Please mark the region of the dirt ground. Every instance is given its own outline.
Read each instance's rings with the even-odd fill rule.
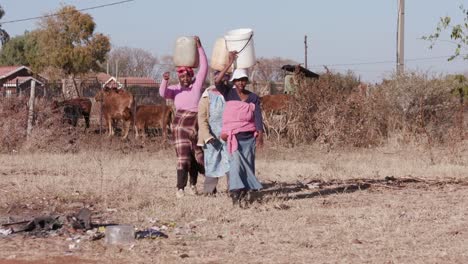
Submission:
[[[132,245],[120,246],[106,245],[103,239],[92,241],[83,234],[75,233],[37,237],[22,233],[0,237],[0,264],[85,263],[361,263],[468,263],[468,146],[468,142],[451,148],[433,148],[393,145],[372,149],[350,149],[330,150],[317,146],[299,147],[292,149],[270,146],[258,152],[257,173],[265,188],[251,197],[253,202],[245,208],[233,207],[228,196],[222,192],[216,197],[190,196],[175,199],[175,157],[172,148],[153,153],[141,151],[128,152],[88,150],[72,154],[32,153],[0,154],[0,223],[51,214],[69,214],[83,207],[92,209],[93,222],[129,224],[140,230],[151,227],[158,227],[170,237],[164,238],[136,240]],[[225,191],[226,183],[222,180],[220,189]]]

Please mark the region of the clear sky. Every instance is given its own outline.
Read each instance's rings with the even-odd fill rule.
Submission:
[[[225,32],[232,29],[248,27],[254,30],[255,51],[258,57],[282,57],[304,63],[304,35],[308,35],[308,68],[319,72],[323,71],[322,65],[333,65],[328,68],[338,71],[353,70],[365,81],[377,82],[394,71],[395,63],[359,64],[362,63],[396,61],[396,33],[398,0],[330,0],[326,1],[302,0],[235,0],[231,1],[211,0],[167,0],[163,1],[145,0],[135,0],[122,4],[86,11],[92,15],[97,25],[97,31],[109,35],[113,46],[127,46],[145,49],[157,56],[171,55],[175,39],[184,35],[199,35],[209,57],[216,38],[223,36]],[[454,45],[448,42],[440,42],[430,51],[428,42],[419,38],[433,32],[440,17],[448,15],[454,18],[456,22],[462,22],[462,14],[458,7],[462,4],[468,8],[468,0],[407,0],[405,12],[405,56],[407,69],[416,70],[430,73],[468,73],[468,61],[460,59],[451,62],[439,57],[453,55]],[[7,21],[38,16],[58,9],[63,4],[75,5],[78,9],[117,2],[120,0],[2,0],[0,4],[7,13],[1,21]],[[13,36],[35,29],[38,20],[3,24],[3,28]],[[441,39],[449,40],[448,34]]]

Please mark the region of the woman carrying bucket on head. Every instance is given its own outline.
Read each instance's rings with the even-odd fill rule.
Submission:
[[[177,72],[180,84],[168,86],[169,76],[169,72],[164,73],[159,92],[162,97],[166,99],[173,99],[176,111],[172,126],[174,138],[174,142],[177,158],[177,189],[176,196],[179,198],[184,196],[184,190],[187,184],[189,174],[190,176],[190,189],[191,194],[197,194],[196,187],[198,173],[204,174],[203,157],[203,151],[197,144],[198,128],[197,121],[198,105],[202,92],[202,86],[207,76],[208,68],[208,61],[198,36],[194,36],[198,52],[199,69],[195,79],[192,67],[182,66],[177,67]]]
[[[198,145],[203,147],[204,153],[205,176],[204,187],[204,195],[215,195],[217,192],[217,186],[219,178],[223,176],[227,176],[229,186],[229,178],[228,174],[229,170],[229,160],[226,143],[222,140],[220,138],[222,126],[222,118],[225,106],[225,100],[222,94],[212,85],[206,89],[201,98],[199,104],[198,122],[199,128],[199,134]],[[225,73],[222,81],[227,83],[230,78],[230,74]],[[221,71],[214,71],[214,78],[217,78]]]
[[[223,118],[223,122],[221,134],[221,138],[227,142],[230,163],[229,178],[229,188],[232,200],[234,205],[239,204],[248,191],[261,189],[262,185],[255,176],[255,154],[256,146],[263,147],[263,122],[262,118],[259,98],[256,94],[245,89],[248,81],[248,76],[245,69],[236,69],[233,74],[230,80],[234,86],[234,90],[232,85],[223,83],[222,79],[236,58],[236,52],[230,52],[228,65],[221,71],[215,81],[217,90],[224,96],[226,103]]]

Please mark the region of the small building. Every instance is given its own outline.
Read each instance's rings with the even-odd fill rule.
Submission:
[[[36,94],[40,96],[41,95],[45,95],[46,91],[46,85],[47,79],[37,74],[34,74],[31,69],[26,66],[0,66],[0,95],[8,97],[29,93],[30,88],[33,80],[36,82],[36,86],[37,90]]]
[[[159,88],[159,83],[157,83],[154,79],[147,77],[121,77],[117,78],[113,77],[110,77],[103,85],[103,87],[120,89],[121,88],[135,87],[150,88]]]
[[[164,102],[164,100],[159,94],[159,89],[160,83],[156,82],[153,78],[147,77],[120,77],[116,78],[111,76],[101,87],[105,88],[124,89],[132,93],[138,105],[141,104],[160,104]]]

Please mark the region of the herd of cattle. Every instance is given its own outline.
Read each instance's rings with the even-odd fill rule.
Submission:
[[[127,139],[132,122],[134,123],[135,138],[139,138],[141,130],[144,138],[146,134],[145,131],[149,128],[158,128],[162,130],[164,140],[167,136],[167,132],[172,120],[173,114],[173,107],[164,104],[156,105],[140,105],[136,106],[136,111],[133,111],[135,104],[134,96],[129,92],[122,89],[108,89],[106,88],[99,91],[95,96],[95,101],[100,103],[102,116],[104,119],[109,137],[114,135],[114,127],[119,121],[123,121],[122,138]],[[52,104],[52,109],[56,111],[61,108],[63,115],[63,122],[67,122],[75,127],[79,119],[83,117],[87,128],[89,128],[92,102],[89,98],[76,98],[74,99],[66,100],[59,102],[55,100]],[[266,95],[261,97],[262,109],[264,113],[285,110],[292,99],[292,96],[284,94]]]

